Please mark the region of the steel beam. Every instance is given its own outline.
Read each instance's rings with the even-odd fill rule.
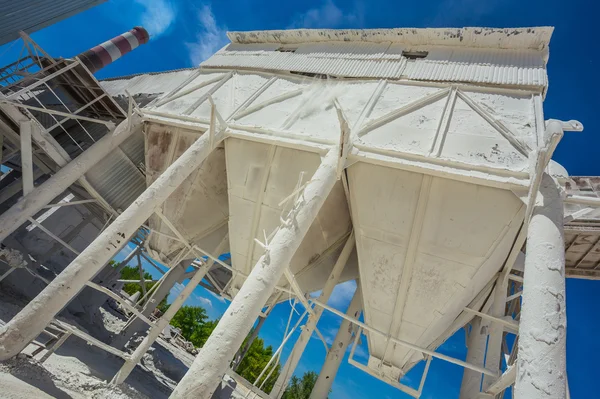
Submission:
[[[209,137],[205,134],[198,139],[172,164],[101,234],[37,296],[0,330],[0,360],[5,360],[16,355],[43,330],[56,314],[74,298],[94,275],[104,267],[129,240],[135,233],[141,224],[151,216],[155,209],[167,199],[193,171],[200,166],[213,149],[209,145]],[[30,208],[41,208],[50,201],[32,199]],[[10,210],[1,216],[0,228],[6,235],[7,227],[4,218]],[[93,146],[96,146],[108,136],[108,142],[104,145],[114,143],[113,135],[108,135]],[[49,195],[56,189],[51,186],[44,193],[51,198],[56,195]],[[78,164],[76,159],[58,172],[56,176],[73,164]],[[69,185],[77,178],[77,173],[73,173],[72,179],[65,179]],[[17,212],[11,215],[18,221],[22,216]],[[123,136],[126,129],[121,129],[119,136]],[[119,126],[128,126],[126,121]],[[59,180],[56,184],[66,184]],[[65,189],[60,187],[60,193]]]
[[[338,371],[346,352],[348,346],[352,340],[352,334],[354,327],[349,320],[344,319],[339,329],[332,345],[328,352],[324,363],[310,396],[310,399],[326,399],[330,391]],[[358,319],[362,309],[362,296],[360,287],[357,283],[357,288],[346,312],[348,316]]]
[[[292,258],[336,182],[337,150],[333,147],[324,158],[319,167],[295,204],[287,219],[283,222],[254,268],[190,368],[173,392],[170,398],[204,398],[211,397],[228,368],[233,357],[252,327],[262,308],[287,268]]]

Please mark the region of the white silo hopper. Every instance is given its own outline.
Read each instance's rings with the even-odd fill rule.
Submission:
[[[291,195],[312,176],[327,148],[344,143],[350,150],[345,159],[345,172],[333,189],[289,267],[305,292],[321,289],[352,226],[355,231],[366,324],[390,336],[424,348],[434,349],[459,327],[452,323],[502,269],[523,222],[526,206],[520,197],[529,188],[529,152],[542,145],[543,125],[541,102],[546,86],[545,62],[550,29],[539,28],[514,35],[506,31],[462,30],[458,37],[433,30],[402,31],[384,30],[357,37],[355,31],[230,33],[231,43],[205,62],[198,75],[147,111],[148,119],[193,130],[193,125],[210,123],[212,109],[226,121],[229,136],[197,173],[209,172],[184,188],[188,197],[173,196],[165,204],[165,214],[193,241],[227,219],[234,276],[227,293],[233,297],[264,251],[262,245],[278,227]],[[370,359],[367,366],[375,373],[397,380],[424,356],[420,353],[367,331]],[[344,279],[355,278],[356,271],[347,267]],[[312,263],[326,254],[333,255],[316,266]],[[189,145],[180,140],[179,153]],[[228,198],[225,203],[225,178]]]

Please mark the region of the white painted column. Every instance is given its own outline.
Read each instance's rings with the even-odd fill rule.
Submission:
[[[344,318],[333,343],[327,355],[324,363],[317,380],[310,395],[310,399],[325,399],[329,394],[337,373],[345,355],[348,346],[352,340],[352,336],[353,324],[348,320]],[[358,285],[350,304],[346,312],[347,315],[355,319],[358,319],[362,310],[362,297],[360,285]]]
[[[171,165],[119,216],[39,294],[4,326],[0,330],[0,361],[13,357],[17,354],[46,327],[49,322],[76,296],[90,279],[94,277],[109,260],[126,244],[142,223],[150,217],[157,206],[161,205],[193,171],[197,169],[211,152],[208,133],[199,138]]]
[[[27,220],[33,216],[81,177],[98,162],[131,135],[140,122],[137,117],[131,122],[127,120],[121,123],[113,132],[106,135],[76,158],[67,164],[45,182],[37,187],[0,216],[0,243]],[[132,122],[132,129],[128,129],[128,124]]]
[[[471,330],[467,339],[467,362],[478,366],[483,367],[485,358],[489,323],[482,320],[479,316],[475,316],[471,322]],[[477,399],[480,392],[482,379],[482,373],[470,369],[464,368],[463,376],[459,399]]]
[[[25,196],[31,192],[34,188],[33,173],[33,160],[31,136],[32,134],[32,122],[29,120],[20,122],[20,149],[22,173],[23,195]]]
[[[288,385],[289,380],[293,374],[311,337],[324,310],[323,308],[317,307],[309,317],[294,347],[278,377],[270,394],[271,398],[281,398]],[[355,241],[354,232],[352,232],[346,242],[334,266],[330,275],[323,288],[318,300],[323,303],[327,303],[352,252],[355,246]]]
[[[515,393],[515,399],[565,399],[567,394],[566,353],[565,263],[563,228],[563,203],[560,191],[550,176],[544,173],[528,231],[519,336]]]
[[[188,371],[175,389],[170,397],[179,399],[188,398],[209,398],[214,392],[228,368],[231,360],[247,335],[274,288],[279,281],[334,185],[336,181],[337,148],[330,150],[296,202],[289,218],[283,223],[269,244],[264,254],[257,263]]]
[[[157,320],[155,324],[150,330],[148,334],[136,349],[131,356],[123,365],[111,381],[111,384],[118,385],[124,382],[136,365],[163,331],[169,324],[171,320],[187,299],[196,287],[208,272],[215,262],[209,258],[205,264],[201,266],[192,278],[163,315]],[[218,246],[214,253],[221,254],[228,245],[229,239],[227,234]]]

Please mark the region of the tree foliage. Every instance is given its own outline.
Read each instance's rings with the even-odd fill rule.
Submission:
[[[182,306],[173,317],[170,322],[172,326],[181,330],[182,337],[197,347],[202,347],[217,325],[219,320],[209,320],[205,309],[198,306]],[[238,374],[253,383],[274,354],[271,346],[266,347],[262,339],[256,338],[250,347],[247,354],[241,362],[237,369]],[[279,375],[280,367],[278,362],[268,368],[259,382],[259,386],[273,369],[271,375],[265,383],[262,389],[267,393],[271,391]],[[139,280],[139,271],[138,267],[125,266],[121,271],[121,279],[132,280]],[[132,295],[141,290],[140,283],[125,283],[123,289],[127,294]],[[166,296],[157,307],[163,314],[171,305],[167,303]],[[152,277],[148,272],[144,272],[144,278],[152,281]],[[155,283],[146,283],[146,290],[150,289]],[[112,266],[115,267],[115,262],[111,261]],[[243,345],[248,341],[249,335]]]
[[[208,321],[208,317],[204,308],[196,306],[182,306],[177,312],[171,320],[170,324],[175,327],[181,329],[181,334],[186,340],[190,342],[196,347],[202,347],[218,323],[218,320]]]
[[[126,266],[121,269],[120,278],[126,280],[140,280],[139,268],[134,266]],[[141,284],[137,283],[125,283],[122,290],[131,296],[137,292],[142,292]],[[149,291],[157,282],[146,282],[145,285],[146,291]],[[153,279],[152,275],[144,270],[144,279],[149,281]],[[165,306],[167,298],[166,297],[161,300],[160,305]],[[111,260],[109,263],[111,266],[116,267],[117,263]]]
[[[292,376],[290,383],[288,387],[284,393],[281,399],[309,399],[310,395],[317,380],[318,376],[314,371],[309,371],[303,374],[301,379],[295,376]]]
[[[240,363],[236,371],[247,380],[252,383],[256,380],[273,355],[273,350],[271,346],[264,347],[264,341],[260,338],[256,338],[251,345],[246,355]],[[272,370],[271,376],[270,376],[263,386],[264,392],[270,393],[280,373],[280,366],[277,362],[270,365],[257,384],[259,387]]]

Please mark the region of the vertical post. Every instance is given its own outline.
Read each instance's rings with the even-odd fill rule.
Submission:
[[[501,368],[502,352],[502,345],[504,329],[501,323],[489,323],[489,333],[486,356],[485,357],[485,368],[493,372],[499,373]],[[493,300],[490,311],[492,316],[502,319],[506,314],[506,302],[508,285],[508,281],[500,276],[496,281],[496,286],[493,293]],[[483,379],[482,390],[486,391],[488,387],[492,385],[497,378],[489,375],[484,375]]]
[[[127,121],[123,122],[112,132],[107,134],[79,156],[64,166],[53,176],[37,187],[0,216],[0,243],[26,221],[33,216],[52,200],[63,192],[116,147],[131,135],[137,126],[137,118],[134,122],[132,129],[126,129]]]
[[[471,322],[471,329],[467,339],[467,355],[466,362],[477,365],[484,368],[484,363],[485,357],[489,323],[482,320],[479,316],[475,316]],[[465,367],[460,391],[459,399],[477,399],[481,389],[482,373],[466,368]]]
[[[38,295],[4,326],[0,330],[0,361],[8,359],[16,355],[32,340],[43,331],[45,327],[81,290],[128,241],[142,223],[151,216],[155,208],[164,202],[194,170],[198,168],[213,149],[208,146],[208,135],[204,134],[199,138],[171,165],[120,215]]]
[[[172,393],[171,398],[208,398],[215,392],[235,353],[252,327],[262,308],[286,269],[336,182],[337,148],[329,150],[302,194],[295,203],[288,219],[283,222],[245,282],[186,374]]]
[[[295,345],[271,391],[271,397],[276,398],[280,398],[286,389],[290,378],[295,370],[308,343],[324,310],[324,309],[318,306],[309,317]],[[355,241],[354,232],[352,232],[346,242],[318,299],[320,302],[327,303],[351,254],[355,245]]]
[[[567,396],[566,351],[565,265],[563,226],[563,204],[560,191],[550,176],[544,173],[528,230],[519,336],[515,393],[515,399],[563,399]]]
[[[124,382],[139,361],[162,332],[169,324],[172,318],[181,307],[196,287],[208,272],[213,265],[215,261],[209,258],[205,264],[199,268],[192,278],[160,319],[151,328],[148,334],[136,349],[129,359],[125,361],[122,367],[112,379],[110,384],[118,385]],[[226,235],[218,246],[215,252],[221,254],[227,246],[229,242],[228,235]]]
[[[323,399],[327,398],[332,386],[339,368],[343,360],[348,346],[352,339],[353,324],[348,320],[343,318],[342,323],[327,355],[324,363],[310,396],[310,399]],[[357,288],[346,312],[347,315],[355,319],[358,319],[362,310],[362,298],[360,286],[357,283]]]
[[[138,268],[140,279],[140,284],[141,288],[142,296],[146,296],[146,284],[144,274],[144,270],[142,265],[141,258],[138,251],[137,258],[138,264]]]
[[[33,159],[31,138],[32,128],[32,122],[29,120],[20,122],[20,143],[21,161],[22,173],[23,195],[25,196],[31,192],[34,188],[33,177]]]

